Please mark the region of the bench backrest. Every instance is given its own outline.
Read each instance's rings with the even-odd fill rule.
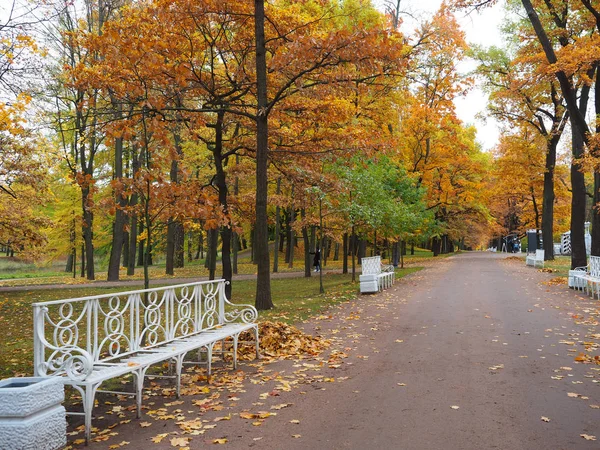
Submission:
[[[590,268],[590,275],[594,277],[600,277],[600,257],[598,256],[590,256],[589,264]]]
[[[374,256],[372,257],[362,257],[361,262],[362,274],[367,275],[377,274],[381,273],[381,256]]]
[[[239,319],[247,323],[255,321],[257,316],[256,310],[251,305],[235,305],[230,312],[225,307],[231,304],[225,296],[225,279],[172,286],[39,303],[34,303],[34,370],[36,375],[58,375],[65,374],[75,379],[83,379],[89,374],[94,363],[115,360],[144,348],[149,348]]]
[[[535,260],[540,261],[544,261],[545,251],[543,250],[537,249],[536,252],[535,256]]]

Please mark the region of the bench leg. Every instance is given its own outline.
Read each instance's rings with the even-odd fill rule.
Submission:
[[[136,400],[137,418],[140,419],[141,417],[142,400],[144,380],[146,371],[148,370],[149,366],[141,368],[133,373],[136,378]]]
[[[209,385],[211,383],[212,365],[212,358],[213,348],[216,342],[212,342],[206,346],[207,354],[207,381]]]
[[[94,402],[95,394],[100,385],[100,384],[95,385],[88,385],[83,387],[75,385],[73,387],[81,393],[84,415],[85,436],[86,446],[91,440],[92,418],[92,414],[94,406]]]
[[[255,338],[256,352],[256,358],[259,359],[260,357],[260,352],[259,335],[258,324],[254,329]]]
[[[176,397],[180,399],[181,379],[182,371],[185,354],[184,354],[175,357],[176,382]]]
[[[233,368],[234,370],[237,369],[237,353],[238,339],[239,335],[238,334],[234,334],[236,335],[232,336],[233,340],[233,346],[232,350],[233,360]]]

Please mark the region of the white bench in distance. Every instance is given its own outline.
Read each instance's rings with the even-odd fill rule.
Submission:
[[[385,265],[382,266],[380,256],[376,256],[372,257],[363,257],[361,260],[362,273],[359,278],[360,284],[360,289],[361,293],[369,293],[378,292],[393,285],[395,274],[393,266]]]
[[[239,334],[247,330],[253,331],[256,345],[256,356],[259,357],[258,326],[256,322],[258,315],[254,306],[231,304],[225,296],[225,279],[172,286],[39,303],[33,304],[34,318],[34,376],[55,376],[81,393],[83,404],[83,414],[85,418],[85,435],[88,442],[91,436],[92,413],[96,394],[100,387],[107,380],[130,374],[134,376],[134,392],[112,392],[117,394],[136,395],[138,419],[141,413],[142,395],[145,374],[150,366],[168,361],[175,364],[176,394],[180,394],[181,376],[184,359],[189,352],[198,351],[198,360],[192,364],[205,364],[210,378],[213,347],[221,341],[220,352],[225,354],[225,339],[231,338],[232,344],[233,366],[237,367],[237,350]],[[200,362],[201,352],[205,353],[206,361]]]
[[[545,251],[543,250],[537,249],[535,253],[536,254],[528,254],[526,257],[526,265],[531,266],[537,267],[539,263],[543,269],[544,265],[544,261]]]

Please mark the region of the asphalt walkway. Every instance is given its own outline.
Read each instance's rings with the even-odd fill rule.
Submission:
[[[468,450],[599,449],[600,441],[600,397],[600,365],[574,361],[580,354],[596,356],[600,340],[597,302],[561,286],[548,283],[553,276],[525,266],[523,261],[508,260],[498,254],[466,252],[398,281],[392,289],[375,295],[362,296],[302,325],[306,331],[333,340],[329,353],[315,360],[273,362],[267,365],[247,363],[240,365],[245,378],[234,387],[217,388],[218,408],[197,408],[207,403],[203,396],[184,396],[181,403],[161,403],[161,396],[152,396],[147,409],[165,409],[165,414],[180,415],[179,421],[201,420],[197,434],[186,434],[176,420],[159,420],[148,410],[143,420],[150,424],[143,428],[135,419],[112,429],[118,435],[107,442],[91,444],[90,450],[128,441],[126,449],[173,448],[170,439],[182,438],[190,449],[199,449],[225,438],[227,448],[287,449],[425,449]],[[158,433],[169,433],[159,445],[151,442]]]

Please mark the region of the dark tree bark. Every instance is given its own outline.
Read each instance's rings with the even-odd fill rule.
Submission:
[[[554,260],[554,254],[553,231],[554,215],[554,203],[555,199],[554,186],[554,172],[556,161],[556,148],[558,143],[558,139],[550,139],[548,143],[546,155],[544,179],[543,201],[542,208],[542,235],[545,260]]]
[[[212,229],[207,232],[208,238],[209,236],[208,243],[209,247],[207,252],[207,256],[209,275],[210,280],[215,280],[216,268],[217,253],[218,243],[218,239],[219,229]]]
[[[232,232],[232,270],[233,274],[237,274],[238,272],[238,252],[240,248],[240,242],[238,234],[234,232],[233,234]]]
[[[255,26],[256,60],[257,94],[257,112],[256,116],[257,132],[256,167],[256,254],[258,266],[255,305],[258,310],[267,310],[273,308],[270,283],[268,237],[267,202],[268,172],[268,118],[267,75],[265,39],[265,32],[264,25],[265,21],[264,0],[255,0]]]
[[[217,120],[215,126],[215,145],[213,151],[216,172],[215,183],[217,187],[219,200],[224,216],[229,218],[228,199],[228,190],[224,168],[223,149],[223,130],[224,112],[220,110],[217,114]],[[220,227],[222,259],[222,277],[228,282],[225,289],[227,298],[231,298],[232,284],[231,245],[232,229],[230,225]]]
[[[302,228],[302,233],[304,249],[304,276],[310,278],[311,276],[311,265],[310,250],[311,250],[310,246],[308,230],[305,224]],[[301,210],[301,216],[304,221],[306,216],[306,212],[303,207]]]
[[[144,264],[144,256],[145,248],[144,241],[142,238],[137,245],[138,245],[138,249],[137,266],[143,266]],[[138,235],[142,235],[144,231],[144,224],[142,218],[141,217],[138,221],[137,219],[138,225]]]
[[[347,275],[348,271],[348,233],[344,233],[343,237],[343,241],[342,245],[343,249],[342,251],[343,255],[343,264],[342,273]]]
[[[597,168],[594,172],[594,189],[592,213],[592,224],[591,236],[592,240],[591,245],[591,255],[600,256],[600,172]],[[596,117],[600,119],[600,67],[596,67],[595,88],[595,109]],[[596,130],[596,135],[600,134],[600,121],[597,121]],[[597,25],[598,30],[600,31],[600,15],[596,15]],[[600,152],[598,149],[594,149],[594,156],[600,156]]]
[[[195,256],[195,260],[202,259],[204,258],[204,250],[203,235],[203,231],[199,229],[198,234],[197,247],[197,251]]]
[[[86,278],[89,280],[95,280],[94,261],[93,224],[93,213],[90,206],[86,203],[91,200],[91,191],[89,186],[82,188],[82,195],[83,223],[82,232],[85,249],[85,260]]]
[[[279,249],[280,245],[279,244],[281,230],[280,211],[279,201],[276,206],[275,219],[274,254],[273,269],[273,273],[278,273]],[[277,180],[277,187],[276,194],[280,196],[281,190],[281,176]]]
[[[115,208],[116,206],[115,219],[113,225],[113,234],[111,250],[109,261],[107,279],[109,281],[118,281],[121,264],[121,258],[125,236],[126,216],[124,210],[127,204],[127,199],[120,191],[119,187],[114,194]],[[114,152],[114,180],[120,183],[123,177],[123,138],[119,137],[115,139]],[[117,107],[116,119],[120,119],[121,115],[120,108]]]

